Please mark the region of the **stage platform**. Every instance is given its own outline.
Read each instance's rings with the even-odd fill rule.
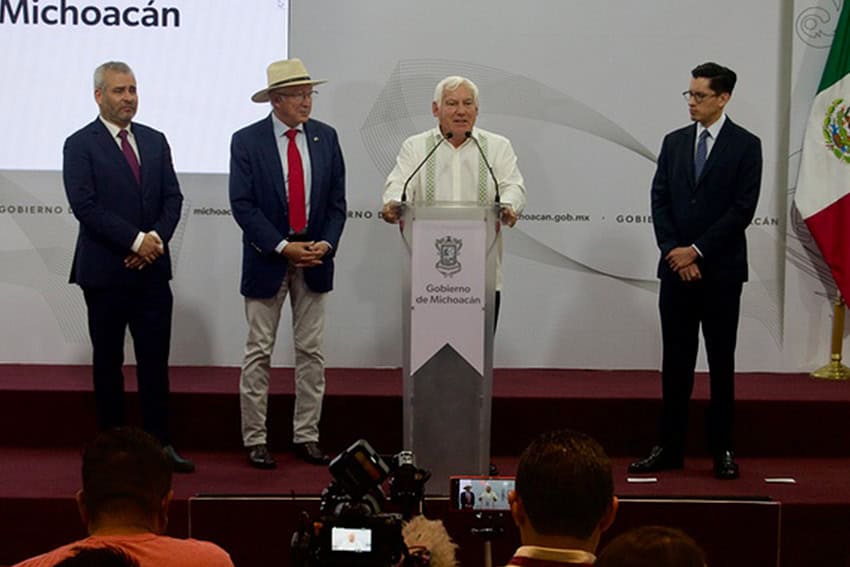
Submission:
[[[786,567],[850,565],[850,429],[847,425],[850,384],[815,381],[800,374],[741,374],[737,383],[737,451],[743,475],[739,481],[721,482],[710,477],[710,460],[702,448],[702,419],[707,399],[707,377],[698,376],[691,422],[689,456],[684,470],[656,475],[656,482],[629,482],[625,465],[652,446],[661,390],[657,372],[497,369],[494,381],[492,452],[502,475],[514,473],[520,451],[538,432],[565,426],[587,432],[600,440],[614,459],[616,492],[624,501],[612,534],[637,525],[656,523],[682,526],[707,548],[710,566],[779,565]],[[292,369],[273,370],[270,437],[280,467],[274,472],[248,468],[240,445],[236,368],[172,368],[172,425],[176,446],[199,465],[197,474],[175,476],[175,499],[168,533],[212,539],[228,549],[239,566],[287,565],[289,540],[301,510],[316,514],[320,492],[331,481],[327,470],[298,462],[287,450],[292,394]],[[95,433],[89,367],[0,365],[0,566],[82,536],[72,497],[79,486],[79,447]],[[399,369],[329,369],[322,427],[323,445],[338,452],[360,437],[366,439],[380,452],[390,454],[401,449],[401,378]],[[429,497],[425,513],[445,520],[454,538],[461,544],[463,565],[481,565],[480,542],[469,535],[472,519],[449,511],[446,498]],[[504,563],[517,543],[517,533],[505,517],[505,532],[493,546],[495,563]],[[132,368],[128,374],[128,409],[135,420],[136,398]]]

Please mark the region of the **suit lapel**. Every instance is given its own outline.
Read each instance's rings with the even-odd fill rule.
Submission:
[[[275,135],[272,116],[270,114],[263,126],[261,133],[261,139],[258,145],[262,158],[263,163],[270,183],[279,198],[283,208],[288,216],[288,208],[282,162],[278,147],[278,142]]]
[[[126,179],[128,186],[138,190],[139,188],[132,170],[126,158],[116,142],[112,137],[110,132],[101,121],[99,117],[92,124],[92,133],[97,143],[102,149],[105,156],[109,156],[109,159],[115,163]],[[137,146],[139,144],[137,136]]]
[[[320,192],[323,185],[321,181],[321,177],[324,171],[324,141],[321,136],[314,132],[312,123],[309,119],[304,125],[304,132],[310,158],[311,175],[310,198],[310,206],[308,222],[308,226],[317,226],[313,219],[319,213],[321,198]]]
[[[140,159],[140,189],[144,195],[146,183],[150,178],[151,166],[153,162],[153,151],[154,151],[152,138],[148,136],[144,130],[134,125],[133,131]]]
[[[699,180],[696,181],[698,186],[718,161],[723,159],[723,153],[729,145],[731,136],[731,120],[727,117],[714,142],[711,149]]]
[[[696,125],[694,122],[686,131],[686,157],[685,161],[686,167],[686,177],[689,183],[689,187],[693,191],[696,187],[694,160],[695,153]]]

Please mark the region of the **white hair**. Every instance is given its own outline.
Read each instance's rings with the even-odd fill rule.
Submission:
[[[462,86],[466,86],[472,92],[474,105],[479,107],[479,91],[477,86],[470,79],[460,76],[448,76],[440,81],[436,86],[433,100],[439,109],[443,96],[446,91],[453,91]]]

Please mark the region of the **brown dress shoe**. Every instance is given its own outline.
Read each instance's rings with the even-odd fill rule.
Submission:
[[[277,467],[275,460],[269,452],[266,444],[260,444],[247,447],[248,453],[248,460],[251,466],[262,469],[273,469]]]
[[[317,442],[311,441],[310,442],[298,443],[294,443],[294,451],[296,456],[300,459],[312,464],[319,465],[326,465],[330,463],[331,459],[321,448]]]

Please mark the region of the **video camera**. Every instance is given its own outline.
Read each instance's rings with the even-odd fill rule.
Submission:
[[[403,566],[421,565],[408,551],[402,535],[402,523],[420,511],[425,485],[431,474],[427,471],[416,467],[413,453],[406,450],[391,457],[389,465],[365,440],[359,440],[331,461],[329,469],[333,479],[321,496],[319,519],[311,524],[307,515],[303,515],[301,528],[292,536],[292,565],[304,567],[346,565],[385,567],[397,565],[403,559]],[[399,508],[401,513],[385,512],[388,502]],[[389,488],[389,497],[384,490],[385,481]]]

